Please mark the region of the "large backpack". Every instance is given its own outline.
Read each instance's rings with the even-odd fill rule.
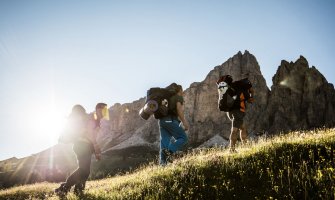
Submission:
[[[225,82],[220,82],[218,86],[219,95],[218,106],[220,111],[228,112],[232,110],[235,103],[236,95],[236,91]]]
[[[170,112],[169,107],[169,101],[170,97],[171,97],[177,93],[177,84],[175,83],[173,83],[171,84],[165,88],[158,88],[160,87],[151,88],[147,91],[146,102],[153,101],[157,102],[158,106],[158,109],[153,113],[155,118],[158,119],[160,119],[164,117],[169,115]]]
[[[249,78],[245,78],[240,80],[232,83],[232,87],[236,90],[237,95],[237,99],[235,100],[242,100],[250,102],[250,103],[253,102],[253,90],[251,82],[247,79]],[[241,95],[239,94],[243,93],[243,95],[244,99],[240,99]]]
[[[75,143],[80,138],[86,135],[87,133],[87,126],[88,118],[82,119],[71,117],[70,116],[66,124],[61,132],[59,139],[59,143],[69,144],[70,143]]]
[[[230,76],[231,75],[221,76],[217,83],[219,95],[218,106],[220,111],[228,112],[234,109],[235,108],[239,108],[240,106],[241,101],[245,102],[243,101],[253,102],[253,94],[252,85],[250,81],[246,78],[238,81],[232,82],[232,77]],[[240,98],[243,97],[243,99]]]

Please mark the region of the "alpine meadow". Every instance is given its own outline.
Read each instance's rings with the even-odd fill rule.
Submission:
[[[165,167],[161,167],[151,163],[135,171],[109,178],[88,182],[86,191],[83,197],[79,198],[72,193],[68,194],[66,198],[70,200],[79,199],[190,199],[320,199],[334,199],[335,193],[335,165],[334,161],[335,137],[335,129],[317,129],[308,131],[297,131],[268,138],[264,136],[243,146],[237,148],[238,153],[232,154],[225,149],[216,148],[204,149],[195,149]],[[0,199],[12,200],[37,199],[58,199],[53,191],[57,184],[47,183],[36,183],[38,184],[19,186],[0,191]]]

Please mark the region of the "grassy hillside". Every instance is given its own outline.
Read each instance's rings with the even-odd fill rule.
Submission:
[[[239,153],[231,154],[225,149],[195,150],[166,167],[160,167],[153,164],[144,167],[130,174],[88,182],[84,199],[334,199],[335,193],[335,173],[334,169],[335,129],[318,130],[301,132],[294,132],[269,139],[264,138],[237,149]],[[42,183],[38,184],[22,186],[0,191],[0,199],[58,199],[53,193],[53,189],[59,184]],[[78,199],[72,192],[67,195],[67,199]]]

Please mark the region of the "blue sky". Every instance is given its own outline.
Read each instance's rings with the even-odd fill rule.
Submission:
[[[269,87],[273,84],[271,80],[282,60],[294,61],[301,55],[305,56],[309,62],[310,66],[315,65],[330,83],[335,83],[333,61],[335,48],[335,5],[334,1],[298,0],[210,1],[84,1],[0,0],[0,7],[0,161],[13,156],[22,157],[36,153],[56,143],[61,124],[74,104],[80,103],[89,111],[93,111],[96,102],[105,102],[111,105],[117,102],[124,103],[131,102],[144,96],[148,87],[159,86],[163,87],[172,82],[181,83],[186,89],[193,82],[202,81],[211,69],[224,62],[239,51],[247,50],[256,57]]]

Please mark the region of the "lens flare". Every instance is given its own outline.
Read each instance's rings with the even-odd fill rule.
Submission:
[[[287,79],[285,79],[279,83],[280,85],[284,86],[288,86],[288,82]]]
[[[102,110],[102,113],[103,119],[108,120],[109,120],[109,111],[106,105]]]

